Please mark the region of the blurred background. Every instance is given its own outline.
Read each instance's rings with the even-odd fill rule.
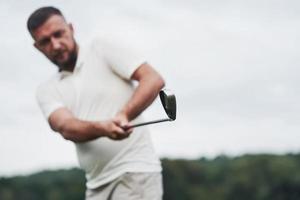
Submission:
[[[0,52],[0,113],[0,199],[83,199],[84,185],[84,177],[78,167],[74,145],[64,140],[56,133],[52,132],[39,109],[35,99],[35,90],[40,83],[56,72],[56,68],[36,50],[32,46],[33,42],[26,28],[27,17],[37,8],[50,5],[59,7],[74,27],[77,40],[82,44],[97,34],[117,34],[129,41],[149,58],[149,62],[163,75],[169,88],[176,94],[178,105],[178,119],[174,122],[155,125],[151,126],[153,141],[156,149],[164,164],[165,199],[295,199],[300,199],[300,103],[299,55],[300,37],[300,3],[295,0],[238,0],[184,0],[131,0],[123,1],[119,0],[61,1],[34,1],[0,0],[1,47]],[[145,113],[147,119],[157,119],[165,115],[158,100]]]

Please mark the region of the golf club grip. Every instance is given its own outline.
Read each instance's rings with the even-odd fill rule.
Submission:
[[[133,128],[146,125],[157,123],[168,121],[174,121],[171,119],[163,119],[159,120],[155,120],[153,121],[140,123],[129,126],[128,128]]]

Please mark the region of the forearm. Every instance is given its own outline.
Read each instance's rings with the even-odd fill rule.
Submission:
[[[60,132],[63,137],[67,140],[70,140],[78,143],[93,140],[99,137],[104,136],[104,134],[101,130],[101,124],[102,123],[98,122],[85,121],[74,118],[70,118],[70,119],[65,120],[63,124],[56,131]]]
[[[139,83],[132,96],[130,99],[126,104],[121,111],[122,112],[128,117],[129,121],[134,119],[141,113],[150,105],[151,105],[154,100],[157,96],[159,92],[164,86],[164,81],[161,76],[160,76],[156,74],[156,75],[143,78],[143,79],[139,80]]]

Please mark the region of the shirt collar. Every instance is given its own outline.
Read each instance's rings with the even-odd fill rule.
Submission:
[[[83,64],[83,51],[82,47],[78,47],[78,54],[75,66],[73,72],[72,72],[65,70],[60,71],[60,76],[61,74],[60,78],[63,79],[68,76],[74,74],[72,73],[77,73],[81,68]]]
[[[76,72],[82,67],[83,63],[83,51],[82,47],[78,47],[78,54],[76,63],[74,68],[74,72]]]

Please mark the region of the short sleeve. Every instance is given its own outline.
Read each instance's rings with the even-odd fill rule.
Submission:
[[[93,43],[99,54],[100,52],[107,63],[112,69],[115,72],[123,78],[129,80],[132,75],[136,69],[146,62],[145,56],[141,52],[135,45],[131,44],[129,40],[123,39],[118,38],[120,37],[105,36],[107,37],[97,37]]]
[[[52,112],[53,112],[59,108],[65,106],[63,103],[59,93],[58,92],[55,88],[54,85],[50,85],[44,84],[38,87],[36,91],[36,98],[40,108],[45,118],[48,120]]]

